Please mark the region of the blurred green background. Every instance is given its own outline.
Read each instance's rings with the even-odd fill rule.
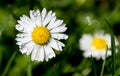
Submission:
[[[104,30],[104,31],[109,33],[109,31],[104,20],[108,19],[118,40],[120,41],[120,8],[119,3],[120,5],[120,0],[0,0],[0,76],[1,76],[8,62],[12,56],[15,51],[17,51],[17,53],[11,64],[6,76],[28,76],[29,66],[27,66],[31,63],[32,71],[33,72],[31,72],[33,76],[94,76],[94,71],[92,61],[90,58],[85,58],[82,56],[82,52],[79,48],[79,40],[84,33],[92,33],[99,30]],[[23,14],[29,16],[29,10],[32,9],[36,10],[39,9],[40,11],[44,8],[45,8],[49,11],[51,10],[55,12],[58,19],[62,19],[68,28],[66,32],[65,33],[70,36],[69,37],[66,41],[62,41],[66,46],[64,47],[62,52],[57,52],[55,49],[56,55],[56,57],[51,59],[47,62],[39,62],[35,61],[31,62],[29,61],[29,56],[25,55],[22,55],[19,51],[18,47],[16,44],[15,37],[16,39],[16,34],[20,32],[15,30],[15,26],[19,17],[23,15]],[[108,57],[106,61],[104,73],[104,76],[111,76],[112,70],[111,61],[112,63],[111,57]],[[118,52],[115,57],[115,64],[116,68],[115,72],[115,76],[119,76],[120,74],[120,57],[119,46],[118,48]],[[102,65],[103,60],[98,60],[94,59],[95,64],[97,72],[97,76],[99,76],[101,71]]]

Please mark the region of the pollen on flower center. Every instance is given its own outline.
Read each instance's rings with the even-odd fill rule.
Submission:
[[[46,27],[42,26],[36,26],[33,31],[32,34],[32,38],[35,43],[42,45],[48,42],[48,41],[50,37],[50,33],[48,29]]]
[[[105,49],[107,44],[105,40],[105,39],[98,37],[97,37],[93,39],[92,42],[92,47],[93,45],[96,49],[100,50]]]

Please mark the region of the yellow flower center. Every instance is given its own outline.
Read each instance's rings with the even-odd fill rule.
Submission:
[[[48,42],[48,41],[50,37],[50,33],[48,29],[46,27],[42,26],[36,26],[33,31],[32,34],[32,38],[35,43],[42,45]]]
[[[105,39],[98,37],[97,37],[92,40],[92,44],[97,50],[101,50],[106,48],[107,43],[106,43]]]

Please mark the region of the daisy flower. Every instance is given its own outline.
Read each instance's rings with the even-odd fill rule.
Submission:
[[[17,36],[16,41],[17,41],[17,45],[19,45],[19,49],[22,54],[30,55],[31,53],[31,60],[34,61],[34,60],[39,61],[44,61],[44,60],[48,61],[48,59],[55,57],[55,53],[54,53],[53,49],[60,51],[62,51],[62,47],[66,46],[61,42],[58,40],[62,39],[66,39],[69,37],[65,34],[62,33],[65,32],[67,28],[63,22],[63,20],[56,19],[55,13],[51,11],[48,12],[48,14],[45,8],[44,8],[41,13],[39,10],[33,11],[35,10],[30,10],[30,17],[29,17],[25,15],[24,14],[21,18],[20,16],[20,20],[16,21],[19,23],[16,25],[16,29],[22,33],[15,35]]]
[[[98,61],[101,57],[104,61],[105,57],[105,55],[107,47],[110,48],[111,48],[111,36],[108,34],[104,34],[103,32],[99,32],[93,35],[93,36],[89,34],[84,34],[80,40],[79,41],[80,45],[80,49],[83,50],[83,55],[86,57],[91,57],[91,56],[97,59]],[[110,56],[111,55],[111,51],[109,48],[107,51],[107,56]],[[115,39],[115,44],[118,45],[117,39],[116,41]]]

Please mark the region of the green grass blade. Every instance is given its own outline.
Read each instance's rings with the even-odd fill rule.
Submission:
[[[115,41],[114,32],[113,33],[112,28],[109,22],[107,21],[109,20],[105,20],[105,21],[107,24],[111,34],[111,44],[112,56],[112,76],[116,75],[115,74],[115,47],[116,49],[115,45]]]
[[[105,58],[102,65],[102,69],[100,75],[101,76],[103,76],[104,69],[106,61],[107,54],[108,46],[106,46],[107,48],[106,49]]]
[[[7,73],[10,66],[17,53],[17,51],[15,51],[10,59],[3,72],[2,76],[6,76],[6,72]]]

